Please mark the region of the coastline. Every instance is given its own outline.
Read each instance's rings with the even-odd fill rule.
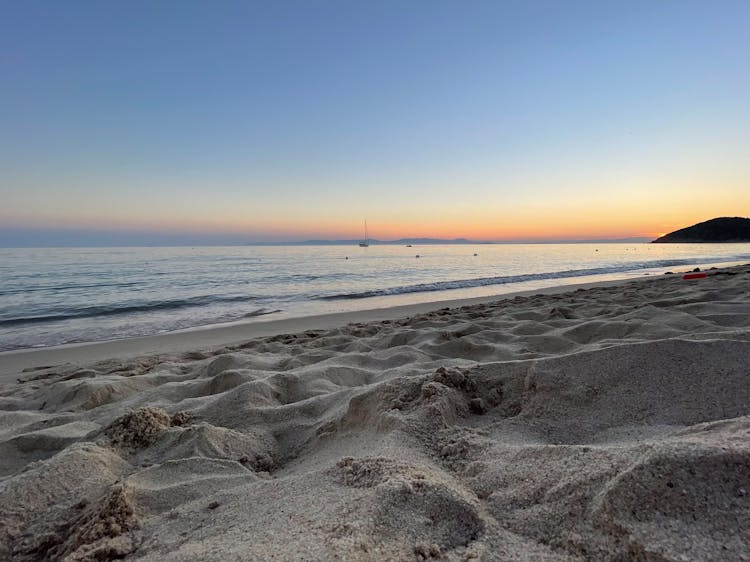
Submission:
[[[363,323],[398,319],[446,308],[454,308],[507,300],[520,296],[551,295],[598,287],[608,287],[640,282],[657,278],[652,275],[623,280],[612,280],[570,284],[553,285],[539,289],[524,290],[487,296],[425,302],[411,304],[317,315],[224,324],[186,329],[167,333],[123,339],[76,343],[57,346],[6,351],[0,353],[0,382],[6,382],[8,378],[27,370],[33,370],[66,363],[83,364],[109,359],[124,359],[166,353],[181,353],[197,350],[204,350],[237,344],[251,339],[310,330],[327,330],[353,323]]]
[[[268,247],[253,251],[242,248],[149,248],[42,251],[30,261],[28,252],[16,251],[7,256],[0,295],[0,353],[137,338],[197,329],[407,305],[494,296],[552,286],[626,279],[692,268],[725,267],[750,261],[750,244],[713,249],[702,245],[668,245],[667,249],[645,246],[576,244],[529,245],[494,245],[476,255],[454,246],[436,246],[433,250],[393,247],[364,249],[346,261],[343,248],[335,251],[327,247],[291,248]],[[92,272],[85,264],[98,264]],[[422,259],[413,258],[418,251]]]

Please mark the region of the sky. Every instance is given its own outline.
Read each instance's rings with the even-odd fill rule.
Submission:
[[[538,0],[450,1],[152,1],[107,2],[4,2],[0,7],[0,245],[93,244],[115,240],[136,243],[237,243],[361,237],[365,218],[372,238],[459,237],[486,240],[612,238],[657,235],[717,216],[750,216],[750,4],[747,0],[549,1]]]

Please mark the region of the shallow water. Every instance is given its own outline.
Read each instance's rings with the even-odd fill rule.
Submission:
[[[0,249],[0,350],[6,350],[146,335],[219,323],[299,316],[497,294],[554,285],[614,279],[722,264],[744,263],[750,260],[750,244],[515,244],[479,245],[371,246],[367,248],[344,246],[320,246]]]

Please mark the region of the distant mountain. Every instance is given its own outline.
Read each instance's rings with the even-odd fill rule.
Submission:
[[[721,217],[702,222],[667,234],[653,241],[653,243],[717,243],[740,242],[750,242],[750,219],[739,217]]]
[[[405,238],[392,241],[391,244],[482,244],[487,242],[475,241],[463,238],[447,239],[421,238]]]
[[[526,242],[519,240],[512,243],[549,244],[602,244],[647,243],[652,240],[648,237],[627,237],[625,238],[612,238],[590,239],[564,239],[534,240]]]
[[[448,239],[422,238],[406,238],[395,240],[385,240],[369,239],[370,243],[374,245],[395,245],[418,244],[486,244],[490,242],[481,242],[470,240],[464,238]],[[291,244],[298,245],[356,245],[362,240],[359,239],[355,240],[308,240]]]
[[[369,239],[371,245],[429,245],[436,244],[473,245],[502,244],[588,244],[627,243],[648,243],[651,238],[637,237],[628,238],[608,239],[526,239],[495,241],[480,241],[463,238],[448,239],[430,238],[405,238],[394,240],[385,240]],[[255,246],[357,246],[362,239],[343,239],[339,240],[311,240],[287,242],[253,242],[246,245]]]

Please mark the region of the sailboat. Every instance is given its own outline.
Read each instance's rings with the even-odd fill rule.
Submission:
[[[359,247],[369,247],[369,237],[368,233],[366,220],[365,219],[364,228],[364,240],[359,243]]]

